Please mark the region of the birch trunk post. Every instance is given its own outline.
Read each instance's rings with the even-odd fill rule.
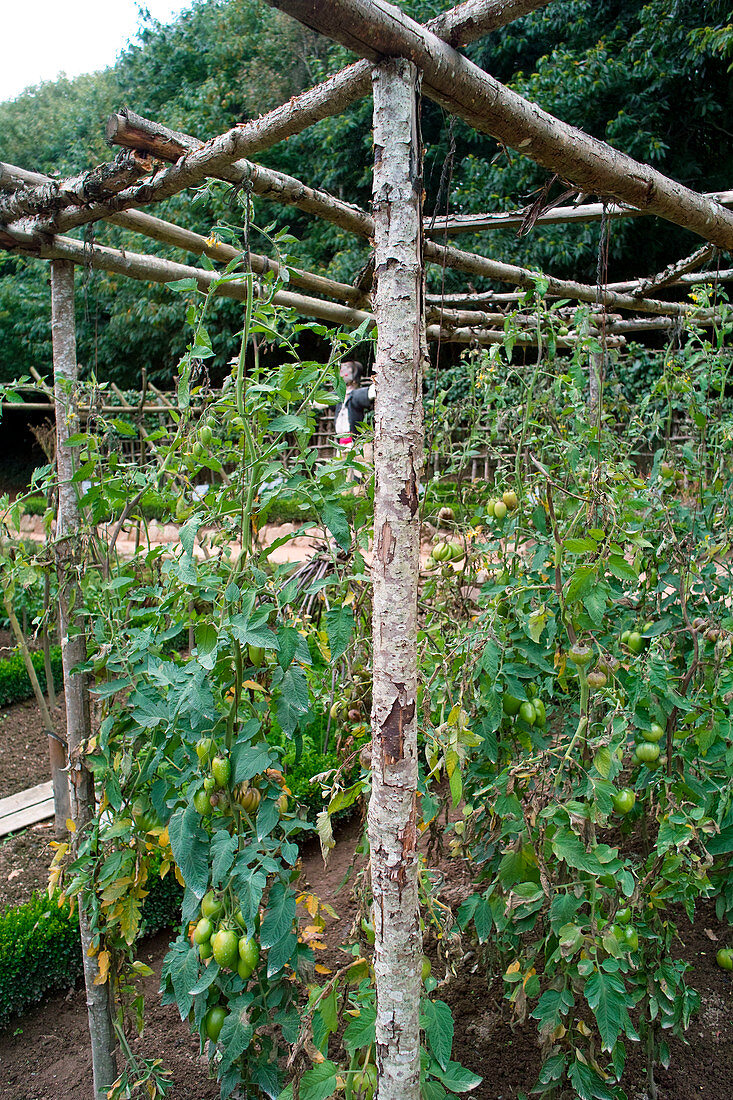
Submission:
[[[375,548],[373,566],[373,631],[372,790],[368,819],[375,928],[376,1034],[379,1100],[419,1100],[419,1016],[421,952],[417,873],[417,726],[416,719],[417,659],[417,585],[419,566],[418,482],[423,456],[422,368],[424,353],[424,301],[421,227],[422,167],[417,108],[417,69],[409,62],[397,58],[380,64],[373,72],[375,161],[373,187],[375,222],[376,312],[378,331],[375,367]]]
[[[57,464],[59,492],[56,538],[56,560],[59,590],[59,626],[61,641],[68,744],[71,811],[77,839],[93,816],[95,804],[93,777],[83,761],[83,744],[92,736],[89,691],[85,676],[71,671],[86,659],[86,638],[73,625],[73,608],[82,602],[78,579],[82,564],[78,540],[80,516],[76,487],[73,481],[73,457],[67,441],[75,432],[74,388],[78,377],[74,306],[74,265],[66,260],[56,260],[51,263],[52,331],[57,440]],[[80,902],[79,909],[80,933],[90,1032],[95,1097],[102,1098],[117,1076],[110,984],[93,984],[99,973],[96,957],[88,954],[93,939],[89,919]]]

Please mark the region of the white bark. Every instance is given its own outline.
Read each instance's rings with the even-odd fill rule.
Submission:
[[[385,62],[374,70],[374,184],[377,347],[373,373],[377,391],[375,407],[375,494],[373,584],[373,634],[372,789],[368,822],[374,907],[377,1008],[376,1031],[379,1100],[417,1100],[419,1093],[419,1014],[421,950],[417,882],[417,722],[416,715],[417,585],[419,566],[418,482],[423,460],[422,366],[424,357],[423,272],[421,237],[422,170],[417,111],[417,71],[411,63],[398,59]]]
[[[73,482],[73,455],[67,441],[77,428],[73,393],[78,379],[74,307],[74,266],[66,261],[56,261],[51,265],[52,323],[59,493],[56,554],[59,585],[59,626],[61,638],[72,816],[77,840],[94,813],[95,800],[93,777],[83,762],[83,745],[92,736],[88,685],[84,674],[72,674],[72,668],[86,660],[85,636],[73,622],[73,608],[82,604],[78,577],[83,566],[78,541],[80,517],[76,486]],[[96,957],[88,955],[91,933],[88,915],[79,905],[80,931],[91,1043],[95,1097],[102,1098],[117,1076],[109,983],[94,985],[98,970]]]

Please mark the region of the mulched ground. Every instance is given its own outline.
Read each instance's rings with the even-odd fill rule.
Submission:
[[[732,940],[731,929],[716,922],[712,905],[701,905],[694,927],[681,920],[679,955],[692,964],[691,982],[701,994],[702,1008],[688,1032],[688,1044],[672,1040],[672,1062],[668,1071],[657,1070],[658,1100],[730,1100],[733,1088],[733,979],[715,965],[717,947]],[[70,990],[66,996],[57,995],[0,1032],[0,1100],[93,1100],[84,992]],[[453,1057],[485,1079],[471,1095],[478,1100],[514,1100],[534,1085],[540,1061],[534,1022],[512,1027],[499,984],[488,989],[476,958],[469,954],[435,994],[452,1005],[456,1025]],[[199,1056],[198,1046],[174,1008],[160,1006],[157,976],[146,981],[146,1025],[143,1039],[134,1043],[135,1053],[144,1058],[160,1057],[173,1072],[172,1100],[212,1100],[220,1093]],[[21,704],[0,714],[0,797],[44,780],[48,774],[47,747],[32,704]],[[359,822],[353,821],[343,829],[329,866],[325,871],[316,846],[304,850],[302,884],[333,905],[340,918],[328,931],[329,953],[320,961],[340,965],[339,944],[347,937],[355,908],[349,892],[354,878],[340,891],[345,876],[354,866],[354,849],[359,833]],[[0,905],[18,904],[45,882],[53,830],[45,825],[0,842]],[[454,912],[471,888],[465,865],[440,863],[445,876],[444,897]],[[630,1043],[626,1084],[629,1100],[647,1100],[644,1058]],[[167,948],[167,935],[160,934],[140,945],[140,957],[158,973]],[[439,977],[434,945],[428,945],[435,975]]]

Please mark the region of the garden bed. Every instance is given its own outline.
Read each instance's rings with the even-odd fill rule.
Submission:
[[[733,979],[716,966],[715,953],[731,931],[716,921],[712,904],[699,906],[694,928],[682,917],[679,955],[693,965],[691,982],[701,994],[702,1006],[688,1033],[688,1045],[671,1040],[672,1060],[669,1070],[658,1070],[659,1100],[728,1100],[733,1072]],[[79,989],[53,996],[0,1032],[1,1100],[92,1100],[91,1067],[84,991]],[[453,1057],[485,1079],[471,1095],[478,1100],[516,1100],[533,1086],[541,1063],[534,1020],[513,1026],[499,982],[488,990],[469,953],[454,975],[436,992],[453,1010],[456,1025]],[[220,1095],[216,1082],[209,1080],[205,1061],[199,1060],[198,1045],[174,1007],[162,1007],[156,986],[169,938],[164,931],[140,944],[139,957],[154,968],[156,976],[146,981],[146,1021],[144,1037],[133,1044],[135,1053],[144,1058],[160,1057],[172,1071],[175,1083],[171,1100],[210,1100]],[[304,850],[302,886],[333,905],[341,920],[330,923],[326,938],[329,950],[318,960],[332,967],[344,964],[338,947],[348,935],[354,911],[349,886],[339,889],[351,865],[361,823],[355,818],[340,831],[339,841],[325,870],[317,844],[311,841]],[[47,777],[47,744],[32,702],[13,706],[0,713],[0,793],[5,794]],[[52,836],[51,824],[24,831],[0,844],[0,892],[4,905],[19,905],[45,884]],[[445,859],[439,865],[446,878],[442,894],[454,913],[472,889],[466,863]],[[629,1044],[629,1100],[646,1100],[644,1053]],[[433,943],[427,944],[436,977],[441,977]]]

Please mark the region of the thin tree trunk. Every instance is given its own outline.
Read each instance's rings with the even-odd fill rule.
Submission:
[[[94,814],[95,802],[93,775],[84,765],[83,746],[92,735],[89,692],[85,675],[71,671],[86,660],[86,639],[74,619],[73,608],[82,605],[78,578],[83,567],[78,540],[80,516],[76,487],[73,481],[73,455],[67,441],[75,432],[74,391],[78,376],[74,306],[74,268],[71,263],[56,260],[51,264],[52,328],[57,437],[57,464],[59,487],[56,552],[59,592],[59,623],[62,651],[72,813],[77,841]],[[79,918],[90,1033],[95,1097],[102,1098],[117,1076],[110,983],[93,984],[99,973],[96,958],[88,953],[92,938],[89,917],[80,904]]]
[[[49,743],[49,756],[54,799],[54,815],[55,835],[60,838],[66,834],[66,822],[70,815],[69,786],[66,773],[66,745],[57,734],[36,673],[25,637],[14,611],[9,594],[5,592],[3,599],[11,627],[22,656]]]
[[[54,620],[51,615],[50,586],[50,578],[47,571],[44,576],[44,585],[43,606],[45,627],[42,639],[42,646],[49,710],[56,707],[56,696],[54,679],[50,653],[52,624]]]
[[[421,945],[417,885],[417,724],[416,720],[417,584],[419,565],[418,481],[423,461],[422,371],[424,352],[424,299],[421,231],[422,167],[417,108],[417,71],[411,63],[398,59],[387,61],[374,70],[374,182],[377,349],[373,374],[376,385],[375,424],[375,548],[373,566],[373,632],[372,789],[368,819],[374,911],[377,1006],[376,1037],[380,1100],[417,1100],[419,1093],[419,1017]]]

